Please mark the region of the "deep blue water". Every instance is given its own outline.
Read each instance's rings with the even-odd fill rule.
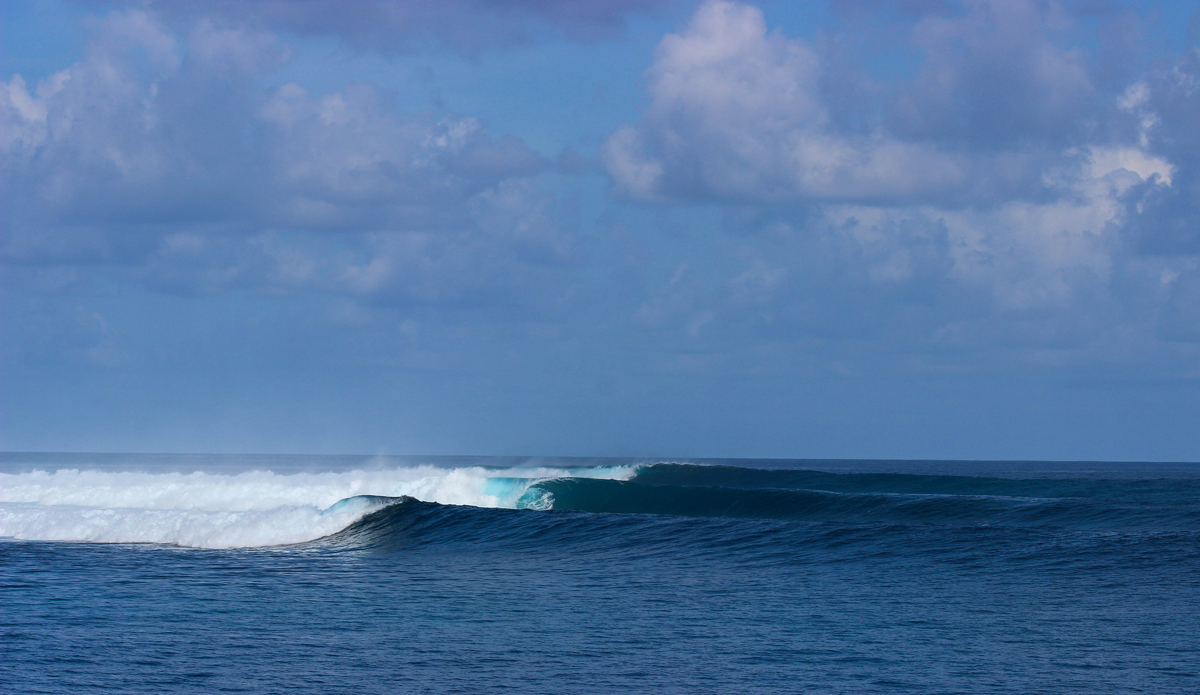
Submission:
[[[1200,465],[1180,464],[771,461],[719,461],[698,465],[624,461],[194,457],[102,457],[6,454],[0,465],[0,577],[0,691],[19,693],[164,692],[519,693],[1200,693]],[[259,541],[306,520],[296,489],[313,497],[316,523],[328,519],[338,484],[371,477],[344,528],[302,543],[239,548],[108,542],[153,527],[162,539],[189,538],[190,528],[208,523],[197,545],[227,546],[237,524],[263,523]],[[486,492],[512,509],[444,504],[391,493],[401,490],[432,500]],[[221,508],[210,496],[251,489],[250,500]],[[289,499],[287,516],[270,505],[271,494]],[[536,465],[566,472],[548,476],[529,473]],[[425,478],[398,468],[427,465]],[[266,479],[244,472],[269,468],[276,474]],[[97,472],[45,477],[57,469]]]

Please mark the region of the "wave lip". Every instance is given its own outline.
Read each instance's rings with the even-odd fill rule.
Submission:
[[[635,469],[628,466],[559,469],[538,467],[498,469],[476,466],[445,468],[428,465],[384,470],[279,474],[268,471],[251,471],[237,474],[121,472],[71,469],[0,474],[0,537],[28,540],[155,543],[208,548],[254,547],[300,543],[335,533],[382,505],[403,497],[445,504],[498,507],[535,506],[538,500],[526,494],[537,480],[568,477],[629,478]]]

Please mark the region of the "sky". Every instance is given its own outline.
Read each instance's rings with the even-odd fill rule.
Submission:
[[[0,6],[0,450],[35,451],[424,454],[570,456],[1106,460],[1200,460],[1200,12],[1193,2],[844,0],[821,3],[660,0],[382,0],[26,1]]]

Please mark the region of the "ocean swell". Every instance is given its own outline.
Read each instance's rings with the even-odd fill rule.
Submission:
[[[999,478],[992,477],[773,470],[708,465],[658,464],[573,467],[414,466],[339,472],[148,473],[70,469],[0,474],[0,537],[34,540],[155,543],[208,548],[253,547],[301,543],[332,536],[340,543],[395,546],[405,538],[442,539],[530,533],[545,539],[579,523],[579,512],[588,513],[590,533],[604,533],[614,516],[645,515],[679,518],[752,519],[862,527],[884,525],[1050,527],[1106,532],[1132,530],[1194,533],[1200,531],[1200,481],[1195,479]],[[522,516],[519,524],[513,510],[555,511],[560,514]],[[670,532],[686,532],[686,525]]]
[[[759,488],[651,484],[640,482],[640,476],[630,481],[557,479],[534,483],[529,493],[544,492],[552,501],[552,509],[600,513],[651,514],[698,517],[746,518],[862,524],[1054,526],[1093,530],[1137,528],[1165,530],[1200,530],[1200,507],[1193,504],[1153,504],[1144,500],[1077,497],[1033,497],[998,494],[950,494],[894,492],[847,492],[813,489]]]

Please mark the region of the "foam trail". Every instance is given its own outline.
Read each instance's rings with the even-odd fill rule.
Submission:
[[[304,542],[334,533],[387,502],[371,499],[407,496],[429,502],[486,507],[536,506],[521,501],[531,485],[541,480],[570,477],[629,479],[637,469],[626,466],[571,469],[539,468],[490,469],[481,467],[438,468],[432,465],[367,471],[279,474],[268,471],[252,471],[238,474],[117,472],[75,469],[8,474],[0,473],[0,537],[33,540],[160,543],[209,548],[252,547]]]
[[[334,533],[360,518],[366,511],[326,515],[314,507],[286,507],[268,511],[219,511],[70,507],[43,507],[19,505],[0,505],[0,534],[20,539],[156,543],[208,548],[250,547],[298,543]]]

